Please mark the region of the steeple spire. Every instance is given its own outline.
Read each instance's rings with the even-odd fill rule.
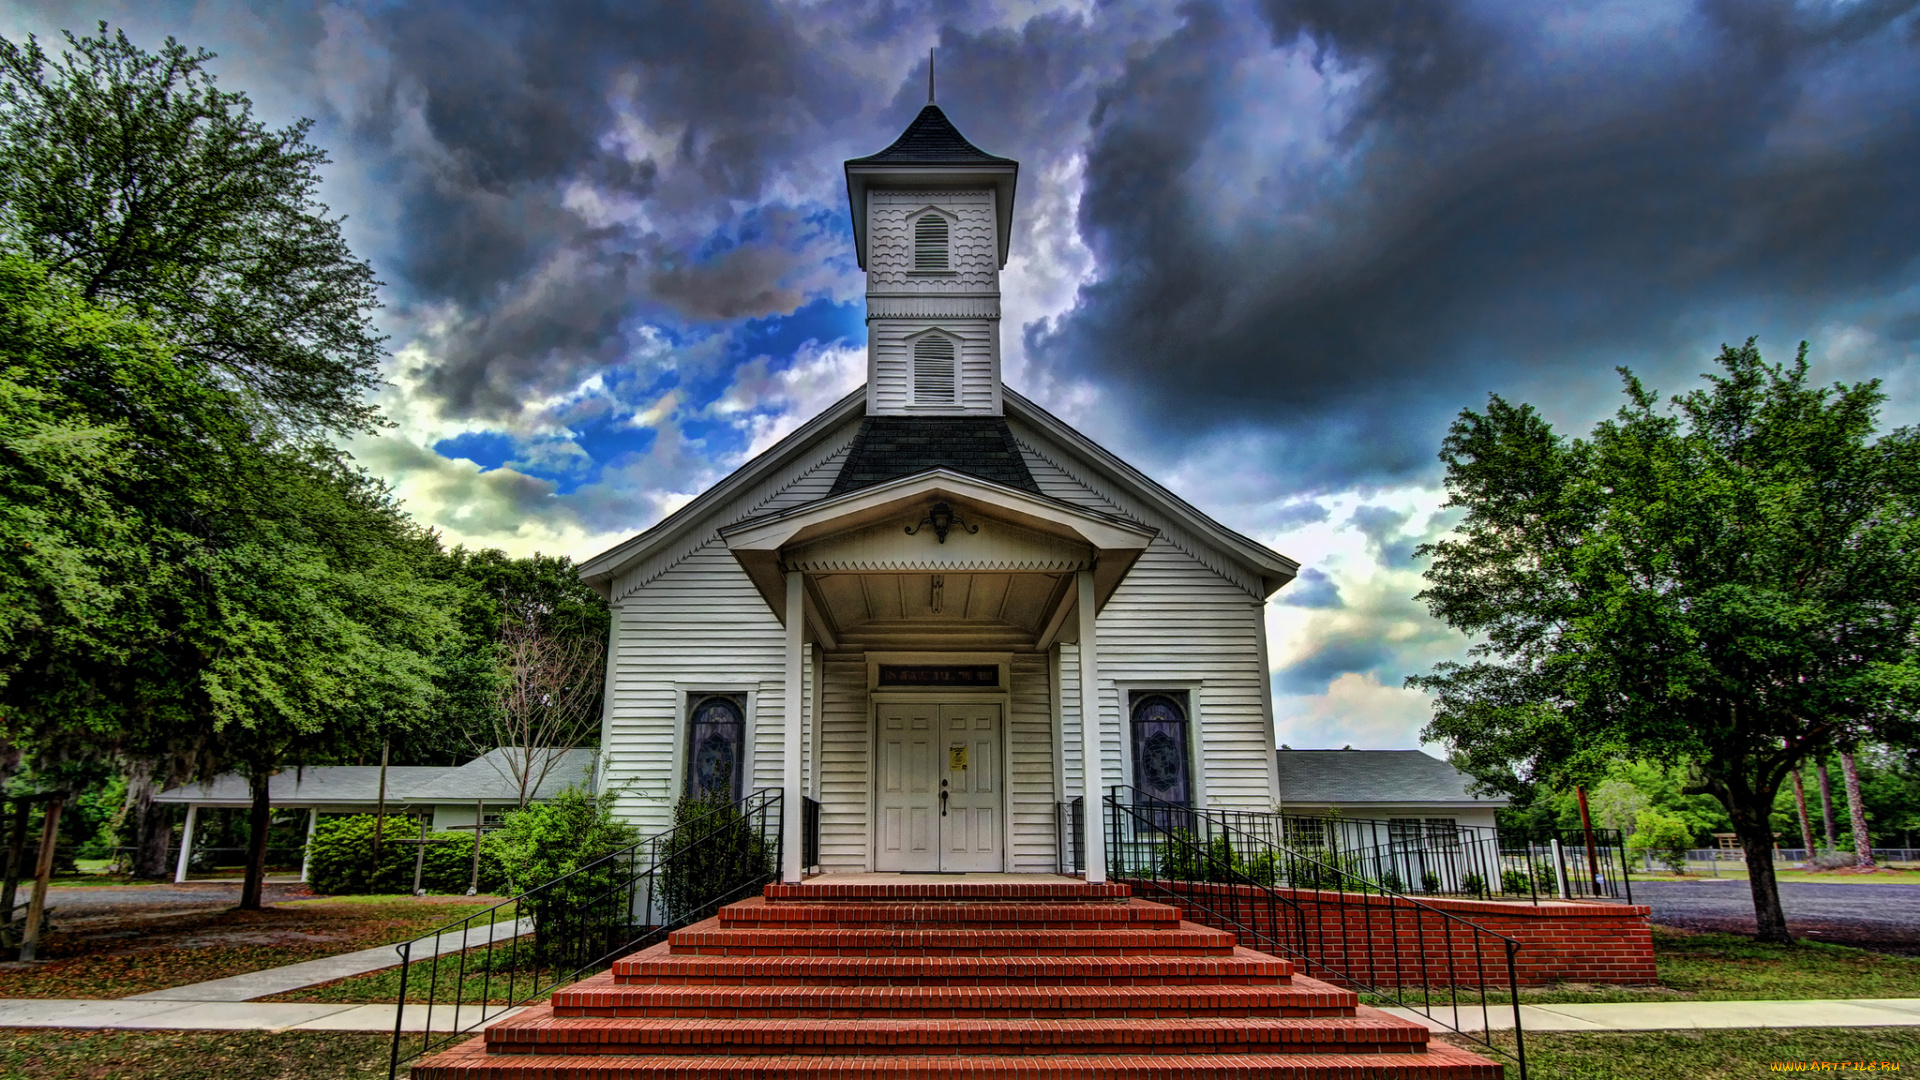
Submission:
[[[929,52],[928,83],[928,105],[935,105],[935,80],[934,65],[935,49],[930,47]]]

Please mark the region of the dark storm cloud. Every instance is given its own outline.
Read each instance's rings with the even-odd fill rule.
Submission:
[[[1763,328],[1712,324],[1717,307],[1758,306],[1787,333],[1807,333],[1828,309],[1887,296],[1912,282],[1920,238],[1920,44],[1911,1],[1840,4],[1716,0],[1672,7],[1269,0],[1254,18],[1210,4],[1185,7],[1186,25],[1131,61],[1095,111],[1080,217],[1100,271],[1070,314],[1029,331],[1029,345],[1046,368],[1113,386],[1138,407],[1212,430],[1236,424],[1275,426],[1275,444],[1306,485],[1373,482],[1428,469],[1447,415],[1520,373],[1538,377],[1553,364],[1598,365]]]
[[[858,114],[863,84],[848,65],[858,54],[836,44],[833,26],[796,26],[791,8],[763,1],[477,5],[443,1],[375,9],[359,25],[370,40],[354,44],[381,57],[385,82],[354,129],[370,153],[390,155],[406,227],[388,256],[401,293],[411,305],[451,303],[458,311],[437,342],[425,383],[454,412],[510,412],[524,396],[559,389],[625,353],[628,320],[643,315],[694,322],[791,311],[802,299],[788,279],[819,266],[818,254],[774,243],[701,256],[699,245],[732,223],[736,206],[760,201],[775,180],[788,180],[805,139],[831,139],[838,124]]]
[[[1289,606],[1319,609],[1341,607],[1343,603],[1339,588],[1330,576],[1317,568],[1307,567],[1302,570],[1297,578],[1280,595],[1279,602]]]

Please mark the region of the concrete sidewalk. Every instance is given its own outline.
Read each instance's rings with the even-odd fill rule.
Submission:
[[[242,1002],[397,966],[401,961],[395,945],[387,945],[239,975],[130,996],[121,1001],[195,1002]],[[463,932],[442,934],[432,942],[417,944],[410,957],[415,962],[484,945],[494,941],[505,942],[534,930],[531,919],[475,927]]]
[[[396,1015],[395,1004],[155,1001],[151,1000],[0,999],[0,1028],[41,1028],[147,1030],[255,1030],[394,1031]],[[498,1020],[521,1010],[468,1004],[432,1006],[430,1020],[433,1031],[453,1031],[481,1020]],[[409,1004],[399,1022],[402,1032],[428,1031],[429,1006]]]
[[[1525,1031],[1654,1031],[1658,1030],[1920,1026],[1920,998],[1765,1001],[1689,1001],[1618,1003],[1521,1005],[1521,1021]],[[1429,1013],[1410,1008],[1386,1008],[1381,1011],[1445,1032],[1449,1023],[1463,1031],[1510,1030],[1514,1025],[1511,1005],[1488,1006],[1484,1012],[1477,1006],[1457,1010],[1436,1006]]]

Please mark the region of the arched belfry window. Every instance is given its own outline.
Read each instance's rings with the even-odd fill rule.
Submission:
[[[954,340],[941,334],[930,334],[913,341],[913,399],[915,404],[924,405],[954,404],[956,397],[956,344]]]
[[[927,212],[917,219],[914,225],[914,271],[945,271],[950,269],[949,248],[949,225],[945,218],[935,212]]]

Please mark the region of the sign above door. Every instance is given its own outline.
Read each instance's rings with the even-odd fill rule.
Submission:
[[[880,664],[878,672],[878,687],[893,687],[997,688],[1000,684],[998,664],[941,665],[908,665]]]

